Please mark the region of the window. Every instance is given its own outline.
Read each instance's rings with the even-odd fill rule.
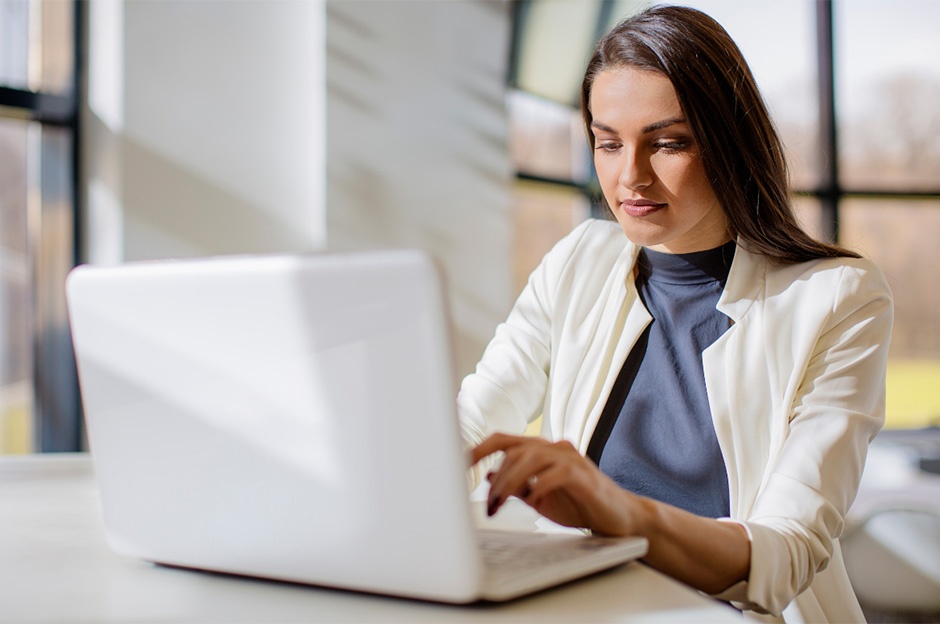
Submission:
[[[41,2],[25,0],[0,0],[0,160],[4,164],[0,168],[0,454],[80,449],[78,396],[64,301],[64,278],[75,262],[75,161],[77,120],[76,109],[76,57],[77,7],[73,1]]]
[[[580,115],[572,108],[519,90],[509,93],[510,134],[509,139],[510,157],[520,175],[513,190],[514,224],[515,231],[513,283],[516,294],[522,291],[531,272],[551,246],[590,214],[591,205],[586,194],[580,190],[577,183],[586,183],[592,174]]]
[[[888,427],[923,427],[940,424],[940,311],[932,274],[940,259],[936,238],[940,228],[940,109],[935,105],[940,94],[940,42],[933,27],[940,22],[940,4],[923,0],[896,0],[886,12],[884,3],[867,0],[839,0],[833,4],[836,112],[840,241],[875,260],[885,273],[895,296],[895,322],[888,369]],[[895,42],[889,46],[871,45],[875,40]]]
[[[940,65],[940,41],[933,28],[940,20],[940,4],[930,0],[895,0],[887,12],[883,0],[826,0],[779,3],[772,0],[687,0],[676,3],[701,9],[720,22],[743,50],[787,147],[796,214],[810,233],[821,238],[831,237],[873,259],[883,269],[895,293],[895,325],[888,370],[888,427],[925,427],[940,422],[940,310],[930,274],[940,261],[940,250],[935,241],[940,228]],[[561,205],[583,206],[598,196],[576,108],[581,74],[595,40],[615,23],[649,4],[635,0],[524,0],[517,4],[511,76],[510,125],[517,176],[517,287],[547,249],[572,226],[559,217]],[[571,220],[576,224],[589,210],[570,208]]]

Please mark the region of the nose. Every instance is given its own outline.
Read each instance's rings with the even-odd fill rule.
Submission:
[[[626,188],[633,190],[637,190],[645,188],[651,185],[655,177],[652,168],[649,158],[637,150],[625,150],[619,178],[619,183]]]

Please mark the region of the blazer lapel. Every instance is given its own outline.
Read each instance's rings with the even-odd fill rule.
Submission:
[[[746,518],[763,473],[770,444],[769,417],[771,390],[765,362],[768,356],[765,342],[761,338],[765,333],[764,318],[757,309],[761,307],[765,288],[766,261],[762,257],[749,253],[739,245],[723,292],[716,307],[733,321],[732,327],[702,353],[707,393],[717,437],[727,469],[732,518]]]
[[[566,432],[570,440],[579,439],[579,452],[585,454],[596,426],[615,382],[628,355],[639,337],[653,319],[639,298],[635,283],[634,268],[640,247],[631,243],[624,250],[622,266],[622,274],[617,277],[624,286],[621,297],[615,300],[609,313],[616,318],[613,334],[614,340],[609,341],[604,358],[605,365],[597,379],[588,404],[589,410],[586,419],[582,420],[580,430]]]

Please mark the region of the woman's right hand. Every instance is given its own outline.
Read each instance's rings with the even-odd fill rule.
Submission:
[[[493,434],[472,451],[473,463],[495,452],[502,451],[505,455],[501,466],[489,475],[490,487],[488,511],[491,515],[511,496],[516,496],[548,518],[562,525],[590,529],[596,533],[614,536],[640,535],[649,539],[649,552],[643,559],[653,567],[702,591],[715,595],[748,576],[750,565],[750,542],[746,531],[741,525],[698,516],[673,506],[634,494],[621,488],[566,441],[554,443],[538,438]]]
[[[640,516],[644,511],[644,499],[621,488],[599,470],[595,464],[581,455],[571,443],[564,441],[555,443],[539,438],[493,434],[473,450],[472,459],[474,463],[495,452],[502,451],[505,457],[498,470],[489,473],[490,491],[488,502],[488,512],[491,516],[511,496],[516,496],[546,517],[561,525],[590,529],[599,534],[624,536],[637,534],[640,529]]]

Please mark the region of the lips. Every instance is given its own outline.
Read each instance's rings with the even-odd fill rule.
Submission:
[[[635,217],[644,217],[665,208],[668,204],[660,203],[645,199],[625,199],[620,202],[621,207],[626,214]]]

